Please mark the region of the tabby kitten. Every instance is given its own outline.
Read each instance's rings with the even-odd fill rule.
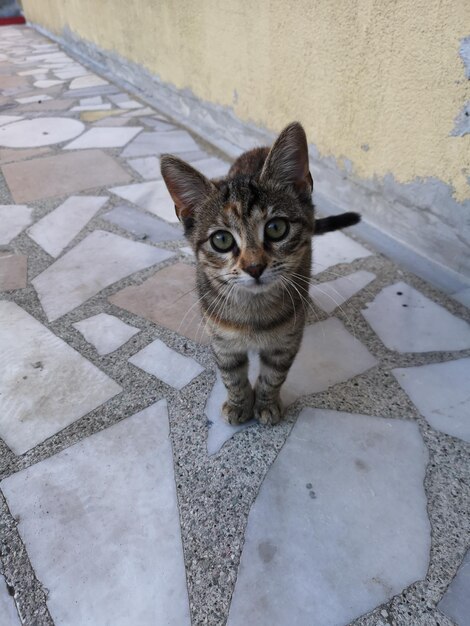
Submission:
[[[225,178],[211,181],[183,161],[171,155],[162,155],[161,172],[197,260],[197,285],[202,313],[210,333],[213,352],[228,394],[222,410],[229,424],[239,424],[253,417],[263,424],[277,424],[282,416],[280,390],[300,346],[305,322],[305,313],[311,270],[311,241],[316,225],[321,233],[357,223],[359,216],[353,212],[315,222],[312,198],[313,181],[309,171],[308,150],[305,133],[300,123],[292,123],[282,131],[272,148],[257,148],[241,155],[232,166]],[[248,350],[256,350],[260,357],[260,373],[253,391],[248,378]]]

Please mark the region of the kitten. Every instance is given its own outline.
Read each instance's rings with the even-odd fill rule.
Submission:
[[[315,232],[323,233],[357,223],[361,217],[354,212],[315,221],[312,199],[313,181],[309,171],[308,150],[305,133],[300,123],[292,123],[282,131],[272,148],[257,148],[241,155],[232,166],[225,178],[210,181],[185,162],[171,155],[162,155],[161,172],[197,260],[197,286],[202,312],[211,336],[212,349],[228,394],[222,410],[229,424],[239,424],[253,417],[263,424],[277,424],[282,416],[280,390],[300,346],[305,322],[305,314],[311,270],[311,239]],[[253,391],[248,378],[248,350],[256,350],[260,356],[260,373]]]

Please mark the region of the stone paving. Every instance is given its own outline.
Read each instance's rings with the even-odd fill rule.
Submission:
[[[219,412],[224,391],[213,361],[194,292],[194,259],[184,240],[159,172],[158,156],[167,151],[178,154],[210,176],[222,176],[230,164],[207,144],[116,85],[92,73],[50,41],[27,27],[5,27],[0,30],[0,529],[0,625],[115,626],[198,625],[314,626],[469,625],[470,475],[470,315],[467,308],[384,258],[349,232],[329,234],[314,240],[312,299],[303,344],[283,390],[287,418],[277,427],[263,427],[253,422],[235,428],[224,423]],[[255,358],[249,376],[256,377]]]

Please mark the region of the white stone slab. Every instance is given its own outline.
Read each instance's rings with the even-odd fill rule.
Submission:
[[[28,235],[37,243],[49,254],[56,258],[62,251],[82,229],[104,204],[108,201],[108,197],[90,196],[71,196],[63,203],[45,216],[28,229]]]
[[[171,257],[174,253],[136,242],[108,232],[96,230],[35,278],[32,282],[47,316],[50,321],[55,320],[80,305],[106,287],[127,276]]]
[[[208,178],[217,178],[222,177],[227,175],[230,167],[229,163],[215,157],[209,157],[209,158],[196,161],[190,163],[192,166]]]
[[[313,261],[313,275],[318,274],[333,266],[342,263],[349,263],[358,258],[363,258],[373,255],[367,249],[342,233],[340,232],[333,232],[320,236],[314,237],[312,241]]]
[[[110,84],[105,80],[95,75],[91,74],[86,75],[75,78],[70,84],[69,89],[81,89],[91,87],[105,85]]]
[[[34,68],[32,69],[25,70],[18,72],[19,77],[20,76],[33,76],[35,77],[41,75],[45,76],[46,75],[48,70],[46,69],[38,68]]]
[[[24,205],[0,205],[0,245],[5,245],[9,243],[27,226],[32,223],[32,218],[33,210]]]
[[[450,584],[438,605],[438,609],[453,620],[453,622],[459,626],[468,626],[470,623],[470,596],[469,592],[470,586],[470,549],[466,554],[462,563],[455,577]]]
[[[178,223],[179,221],[176,215],[174,204],[170,196],[163,180],[155,181],[122,186],[111,188],[110,191],[121,197],[169,222]]]
[[[160,164],[160,159],[153,156],[148,156],[150,157],[145,157],[130,159],[127,161],[130,167],[131,167],[143,177],[144,179],[149,180],[161,179]]]
[[[4,126],[0,126],[0,146],[15,148],[23,148],[44,146],[63,142],[71,139],[81,134],[85,128],[84,124],[76,120],[65,118],[53,118],[42,117],[34,119],[18,121]]]
[[[469,308],[470,308],[470,287],[460,290],[460,291],[453,294],[452,297]]]
[[[101,313],[73,324],[72,325],[84,336],[85,340],[92,344],[100,355],[105,355],[113,352],[129,340],[129,339],[141,330],[124,322],[115,316],[104,313]]]
[[[52,80],[54,79],[49,80],[45,79],[47,80],[39,80],[34,83],[34,86],[37,88],[44,89],[61,84],[63,84],[64,80]]]
[[[159,156],[164,153],[171,153],[175,154],[184,151],[198,151],[199,147],[193,139],[190,134],[182,130],[162,132],[144,132],[125,148],[121,156],[127,158],[150,155]]]
[[[39,95],[30,96],[16,99],[17,102],[21,104],[26,104],[42,102],[53,99],[52,98],[52,97],[46,94],[37,94]]]
[[[95,148],[105,148],[120,147],[126,144],[142,130],[142,127],[118,127],[104,128],[93,128],[85,132],[82,136],[68,144],[64,149],[69,150]]]
[[[194,256],[194,252],[192,248],[188,246],[183,246],[179,249],[185,254]]]
[[[414,367],[393,369],[392,372],[399,383],[423,416],[427,419],[433,428],[470,442],[470,357],[457,360]]]
[[[103,104],[103,101],[101,96],[95,96],[93,97],[89,97],[80,99],[79,103],[84,106],[89,105],[94,105],[92,106]]]
[[[144,108],[142,103],[138,102],[139,101],[132,100],[128,100],[122,101],[118,103],[118,107],[124,109],[129,110],[136,109],[140,109]]]
[[[192,358],[181,354],[170,348],[160,340],[156,340],[130,358],[129,362],[158,378],[167,384],[177,389],[181,389],[202,372],[204,368]]]
[[[91,111],[110,110],[111,108],[111,104],[107,103],[108,104],[104,103],[105,104],[91,105],[79,105],[75,106],[70,109],[72,111],[80,112]]]
[[[338,278],[332,281],[312,284],[309,290],[310,295],[316,304],[327,313],[331,313],[335,309],[340,306],[376,278],[375,274],[365,271],[359,271],[349,275]]]
[[[362,344],[348,332],[342,323],[336,318],[330,318],[324,321],[308,326],[305,330],[301,346],[281,391],[281,398],[284,406],[288,406],[300,397],[323,391],[336,384],[350,379],[366,371],[379,363]],[[207,448],[210,455],[216,453],[224,443],[239,431],[255,423],[254,421],[240,426],[232,426],[226,423],[221,415],[221,407],[226,398],[226,391],[218,372],[216,382],[208,398],[205,412],[211,423],[208,433]],[[250,354],[250,381],[254,384],[259,371],[258,361]]]
[[[162,400],[137,414],[116,424],[45,460],[4,480],[1,485],[12,513],[20,519],[18,528],[37,576],[48,591],[47,605],[56,626],[80,626],[89,625],[138,626],[190,626],[189,607],[186,584],[166,401]]]
[[[426,577],[431,539],[423,484],[427,459],[427,451],[415,423],[325,410],[303,409],[291,434],[268,473],[250,512],[241,561],[227,626],[285,626],[289,624],[332,626],[347,624],[389,599],[410,584]]]
[[[400,282],[383,289],[372,302],[367,304],[367,308],[361,312],[387,348],[401,352],[452,351],[470,348],[470,325],[455,316],[405,283]]]
[[[8,592],[5,580],[0,573],[0,623],[3,626],[21,626],[21,624],[16,608],[14,600]]]
[[[7,115],[0,115],[0,126],[11,123],[12,122],[19,121],[24,119],[20,116],[13,115],[15,116]]]
[[[76,66],[78,67],[73,67],[61,70],[56,70],[52,73],[60,79],[66,80],[75,78],[79,77],[83,77],[88,75],[88,69],[80,66]]]
[[[0,435],[11,449],[17,454],[21,454],[35,446],[102,404],[121,391],[121,387],[16,304],[8,301],[0,301],[0,354],[8,367],[4,368],[0,380]]]

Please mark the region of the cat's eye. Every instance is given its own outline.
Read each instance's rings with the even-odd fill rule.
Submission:
[[[234,248],[235,244],[234,238],[230,232],[222,230],[219,230],[211,235],[210,240],[212,247],[218,252],[228,252]]]
[[[287,220],[282,218],[274,218],[267,222],[264,230],[266,238],[272,241],[278,241],[282,239],[287,236],[289,229],[289,224]]]

